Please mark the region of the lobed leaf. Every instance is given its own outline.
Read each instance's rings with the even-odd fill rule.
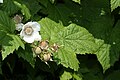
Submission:
[[[57,53],[54,53],[54,57],[56,61],[57,59],[58,63],[59,63],[66,67],[66,68],[70,67],[70,68],[75,70],[76,71],[77,71],[79,67],[78,63],[79,63],[76,57],[76,55],[71,49],[67,48],[60,48]]]
[[[103,68],[104,73],[111,65],[111,61],[110,50],[111,45],[107,44],[106,43],[105,45],[103,40],[96,39],[96,43],[99,45],[99,49],[98,50],[95,54],[97,55],[97,57]]]
[[[86,29],[74,24],[72,24],[67,27],[62,31],[58,33],[59,41],[58,43],[64,46],[64,47],[68,47],[77,53],[81,54],[90,53],[94,53],[96,51],[97,47],[97,45],[95,43],[94,38]]]
[[[14,50],[19,50],[17,49],[21,46],[24,50],[24,45],[20,38],[16,35],[8,35],[14,40],[9,41],[9,44],[7,45],[3,45],[2,56],[3,61],[7,56],[8,54],[9,56],[9,54],[14,52]],[[6,43],[6,40],[5,41]]]
[[[53,21],[48,18],[44,18],[39,22],[41,26],[41,35],[43,39],[43,40],[47,40],[46,39],[50,41],[51,42],[55,42],[57,39],[57,33],[64,28],[63,25],[59,24],[57,24],[57,23]]]
[[[111,7],[111,11],[113,11],[115,8],[120,7],[120,0],[110,0]]]

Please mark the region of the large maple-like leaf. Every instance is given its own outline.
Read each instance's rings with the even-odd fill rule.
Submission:
[[[75,24],[72,24],[68,26],[69,27],[64,28],[64,30],[58,33],[59,38],[59,42],[58,43],[66,47],[68,47],[75,51],[77,53],[83,54],[88,53],[94,53],[96,51],[97,47],[95,43],[94,38],[92,35],[92,34],[89,33],[86,29]]]

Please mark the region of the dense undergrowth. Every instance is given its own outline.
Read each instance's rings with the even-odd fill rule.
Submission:
[[[120,40],[120,0],[3,0],[3,4],[0,0],[0,58],[0,80],[120,80]]]

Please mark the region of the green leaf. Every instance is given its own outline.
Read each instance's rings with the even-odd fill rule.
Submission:
[[[6,13],[2,11],[0,11],[0,29],[5,31],[9,33],[13,33],[15,30],[15,25],[14,21],[9,18],[7,14],[8,13]]]
[[[41,26],[41,35],[43,39],[43,40],[47,40],[46,39],[51,41],[49,42],[55,42],[57,37],[57,33],[64,28],[63,25],[59,24],[57,24],[57,23],[53,21],[48,18],[44,18],[39,22]]]
[[[21,57],[28,62],[29,62],[32,67],[36,66],[35,65],[35,60],[33,56],[33,52],[31,47],[28,45],[26,45],[25,49],[19,48],[17,52],[17,54],[19,57],[20,58]]]
[[[67,25],[71,23],[76,23],[80,24],[81,22],[81,6],[79,5],[75,5],[77,4],[72,1],[68,0],[64,0],[64,4],[59,3],[55,5],[53,5],[49,3],[47,9],[48,7],[48,17],[53,20],[57,22],[61,22],[60,21],[65,25]]]
[[[14,40],[9,41],[9,44],[7,45],[3,45],[2,56],[3,61],[7,56],[8,54],[9,56],[9,54],[14,52],[14,50],[19,50],[17,49],[21,46],[24,50],[24,45],[20,38],[16,35],[8,35]],[[6,40],[5,41],[6,43]]]
[[[68,47],[77,53],[81,54],[90,53],[94,53],[96,51],[97,47],[96,43],[95,45],[94,37],[91,35],[93,34],[91,34],[84,28],[74,24],[70,24],[69,26],[64,28],[64,30],[58,33],[59,40],[58,38],[59,41],[58,42],[59,44],[65,46],[63,47]]]
[[[0,8],[10,15],[12,15],[16,13],[19,9],[19,7],[14,4],[13,0],[4,0],[4,3],[2,4],[2,8]]]
[[[24,4],[22,4],[16,1],[13,2],[20,8],[23,15],[24,15],[26,20],[30,19],[31,17],[30,11],[28,7]]]
[[[81,2],[81,0],[71,0],[73,1],[80,4]]]
[[[70,67],[70,68],[75,70],[76,71],[77,71],[79,67],[78,63],[79,63],[76,57],[76,55],[71,49],[67,48],[60,48],[57,53],[54,53],[54,57],[56,61],[57,59],[58,63],[59,63],[66,67],[66,68]]]
[[[76,80],[84,80],[82,78],[82,74],[74,74],[76,73],[72,74],[73,78]]]
[[[65,72],[61,75],[60,80],[70,80],[72,78],[72,74],[71,76],[70,72],[64,71]]]
[[[81,1],[82,7],[82,12],[81,10],[82,14],[82,21],[81,26],[82,24],[84,28],[85,27],[91,34],[93,34],[94,37],[100,39],[104,39],[106,43],[107,40],[108,42],[108,38],[110,31],[111,33],[111,29],[113,24],[113,18],[111,16],[110,8],[109,4],[109,0],[83,0]]]
[[[99,46],[99,47],[98,51],[94,54],[96,54],[99,61],[103,68],[104,73],[111,65],[111,63],[110,60],[111,62],[110,49],[111,45],[107,44],[105,44],[103,40],[97,39],[96,38],[96,42]]]
[[[112,12],[115,8],[120,7],[120,0],[110,0],[111,6],[111,10]]]
[[[10,40],[12,40],[12,38],[8,35],[6,35],[8,34],[2,31],[0,31],[0,45],[8,45]]]
[[[111,61],[111,65],[114,65],[115,62],[119,60],[120,52],[119,54],[120,50],[120,25],[119,27],[120,23],[120,21],[119,19],[115,26],[111,32],[109,39],[109,43],[111,44],[111,55],[110,53]]]
[[[119,80],[120,78],[120,70],[116,71],[115,71],[109,74],[105,79],[106,80]]]

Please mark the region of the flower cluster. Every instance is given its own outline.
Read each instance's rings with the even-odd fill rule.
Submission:
[[[16,29],[19,33],[20,31],[20,36],[24,41],[28,43],[32,43],[33,44],[29,44],[33,46],[33,52],[36,54],[34,55],[40,58],[40,59],[46,63],[48,62],[46,61],[53,61],[52,58],[52,53],[57,52],[59,47],[57,44],[52,44],[54,45],[49,46],[49,41],[48,40],[42,41],[41,40],[41,35],[39,34],[40,28],[40,24],[34,21],[35,22],[28,22],[25,24],[22,23],[22,19],[24,18],[20,17],[22,16],[16,15],[13,19],[15,23],[16,27]]]
[[[21,23],[22,19],[22,17],[18,15],[17,15],[13,18],[16,24],[16,30],[18,31],[22,31],[20,32],[20,36],[25,42],[29,43],[33,43],[35,41],[41,41],[41,35],[39,34],[40,28],[40,24],[36,22],[32,22],[31,20],[31,22],[27,22],[26,24]]]
[[[39,45],[35,45],[35,48],[34,46],[33,50],[36,55],[37,56],[42,60],[47,63],[47,61],[53,61],[52,58],[52,53],[57,52],[59,47],[57,44],[52,44],[54,45],[49,46],[49,41],[47,39],[46,41],[42,41],[37,44]]]

